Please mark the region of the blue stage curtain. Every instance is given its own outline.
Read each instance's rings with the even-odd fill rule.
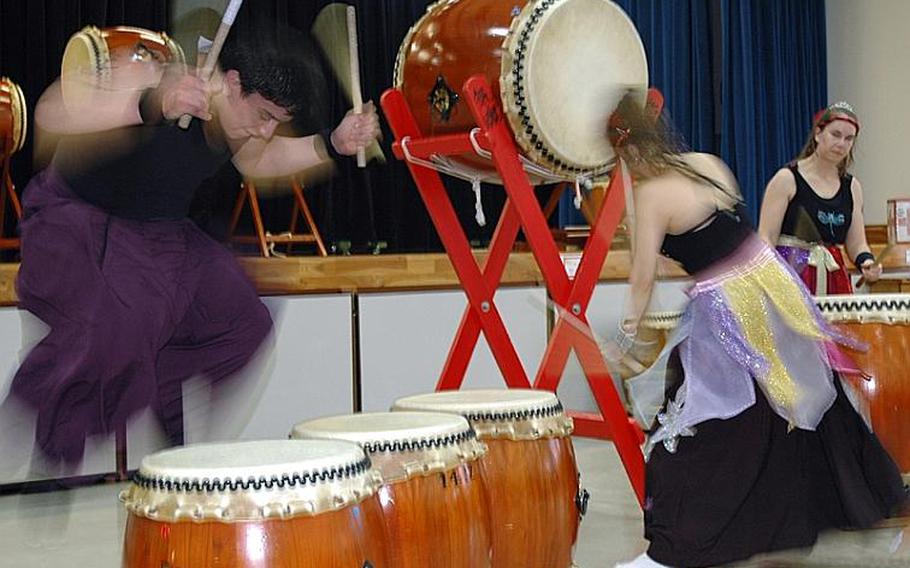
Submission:
[[[718,154],[728,163],[739,180],[747,206],[754,222],[757,218],[765,185],[776,170],[795,156],[804,141],[814,112],[826,104],[827,91],[826,42],[824,0],[617,0],[638,28],[648,59],[651,85],[663,91],[671,122],[691,149]],[[571,195],[565,195],[560,203],[559,225],[584,224],[585,220],[574,208]]]
[[[719,14],[722,48],[720,109],[722,115],[719,153],[736,174],[753,220],[757,220],[765,185],[777,169],[796,156],[803,143],[815,112],[827,103],[826,38],[824,0],[767,0],[744,2],[740,0],[720,0]]]

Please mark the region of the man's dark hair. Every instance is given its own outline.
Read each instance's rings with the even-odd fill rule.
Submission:
[[[239,74],[243,94],[248,95],[255,93],[284,108],[293,115],[296,123],[303,127],[322,124],[326,113],[327,86],[320,59],[311,40],[303,34],[286,26],[273,24],[244,25],[238,19],[228,35],[219,58],[219,65],[223,71],[236,70]]]

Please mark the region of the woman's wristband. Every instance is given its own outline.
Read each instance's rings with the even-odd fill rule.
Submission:
[[[635,340],[636,332],[627,332],[620,322],[614,340],[623,355],[629,352],[635,344]]]
[[[854,264],[856,267],[861,269],[866,261],[874,261],[875,259],[874,255],[870,252],[862,252],[857,255],[855,259]]]

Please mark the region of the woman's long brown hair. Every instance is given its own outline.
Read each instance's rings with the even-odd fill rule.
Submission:
[[[640,91],[629,91],[620,102],[608,121],[607,136],[618,155],[629,154],[623,149],[630,146],[635,147],[634,160],[646,165],[652,176],[658,176],[673,170],[695,181],[712,186],[737,202],[741,202],[742,198],[735,191],[716,180],[697,171],[682,159],[680,155],[688,149],[670,124],[665,113],[656,114],[653,108],[640,102],[644,98]]]

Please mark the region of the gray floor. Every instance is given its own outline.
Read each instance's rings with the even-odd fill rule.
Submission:
[[[102,485],[73,491],[0,498],[0,566],[37,568],[83,566],[93,568],[115,568],[120,564],[120,544],[126,516],[116,497],[123,485]],[[632,559],[645,549],[646,544],[641,535],[641,514],[614,449],[610,443],[579,439],[575,443],[584,484],[592,494],[588,513],[583,523],[576,551],[576,561],[579,568],[611,568],[615,562]],[[833,567],[910,567],[910,532],[898,527],[858,532],[834,532],[824,535],[813,549],[753,559],[735,568]]]

